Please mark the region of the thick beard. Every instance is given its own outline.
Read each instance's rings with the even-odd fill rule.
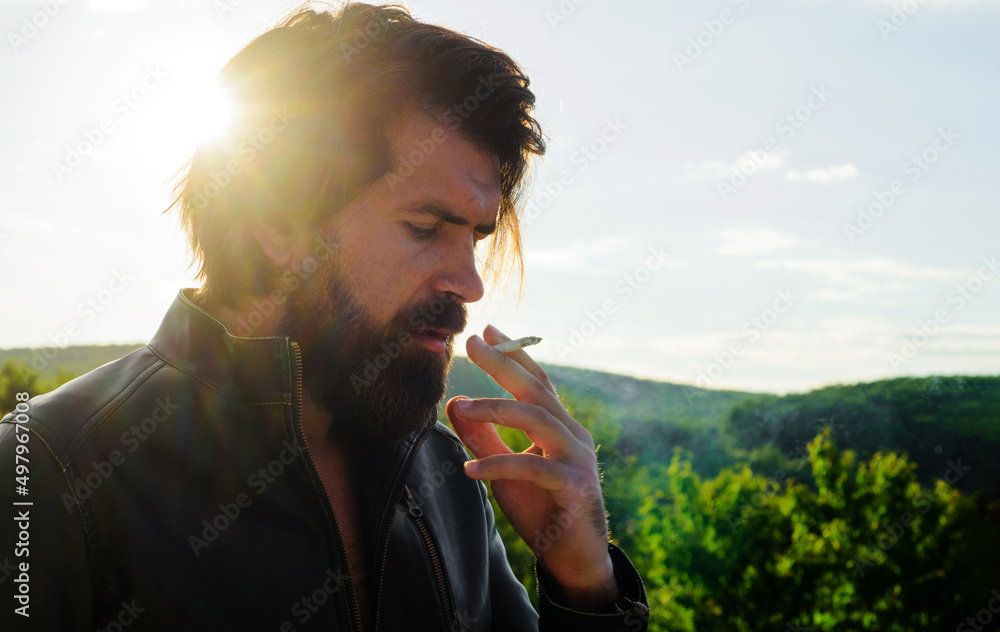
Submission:
[[[447,337],[445,354],[432,353],[410,336],[413,326],[431,325],[461,331],[466,327],[467,313],[463,304],[438,298],[425,304],[402,308],[389,323],[383,325],[373,320],[355,299],[335,262],[323,262],[318,270],[304,281],[302,286],[289,294],[280,330],[299,343],[302,352],[304,385],[314,403],[331,414],[333,420],[328,433],[329,439],[347,443],[357,450],[401,442],[414,431],[437,420],[436,410],[445,393],[447,376],[453,358],[453,336]],[[431,306],[439,308],[439,314],[434,315]]]

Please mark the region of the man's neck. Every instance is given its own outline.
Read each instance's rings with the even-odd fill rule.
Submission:
[[[302,420],[303,428],[310,450],[315,453],[320,452],[328,456],[332,456],[339,460],[346,466],[344,474],[353,477],[355,471],[356,461],[354,457],[357,451],[347,438],[336,435],[331,435],[330,429],[333,421],[332,415],[327,411],[317,406],[308,394],[304,394],[302,405]]]

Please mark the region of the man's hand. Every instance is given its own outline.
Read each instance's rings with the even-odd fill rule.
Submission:
[[[484,330],[485,342],[476,335],[467,340],[467,356],[517,399],[474,399],[455,397],[446,404],[446,413],[455,431],[477,459],[466,463],[466,474],[471,478],[490,481],[497,503],[521,538],[530,546],[540,565],[558,581],[567,598],[569,607],[583,611],[603,612],[619,597],[608,548],[607,527],[594,442],[589,432],[567,413],[546,374],[523,349],[503,355],[490,346],[510,339],[491,325]],[[523,452],[514,454],[499,436],[493,423],[524,431],[533,444]]]

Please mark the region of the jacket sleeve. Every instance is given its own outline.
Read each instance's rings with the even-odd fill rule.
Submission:
[[[88,630],[93,619],[91,585],[86,536],[80,514],[63,470],[44,440],[44,430],[31,421],[15,423],[15,414],[10,414],[0,422],[0,630],[61,630],[74,632]]]
[[[649,607],[640,576],[624,552],[613,543],[608,545],[619,590],[619,598],[609,612],[590,613],[572,609],[565,605],[565,597],[557,582],[536,561],[535,572],[537,581],[540,618],[539,632],[553,632],[557,630],[572,630],[580,632],[646,632],[648,625]]]
[[[495,525],[495,518],[486,487],[482,480],[478,482],[487,517],[487,532],[489,536],[489,566],[491,629],[497,632],[515,631],[534,632],[539,631],[539,617],[530,600],[527,590],[514,574],[507,559],[504,543]]]
[[[495,526],[495,519],[485,485],[480,481],[481,492],[488,519],[488,528],[491,533],[489,551],[492,629],[498,631],[518,631],[561,632],[568,629],[577,632],[643,632],[647,631],[649,607],[640,576],[624,552],[614,544],[608,544],[620,595],[611,612],[603,613],[588,613],[572,609],[564,605],[564,596],[557,582],[536,561],[535,568],[538,591],[539,613],[534,610],[523,584],[515,577],[507,559],[504,544]]]

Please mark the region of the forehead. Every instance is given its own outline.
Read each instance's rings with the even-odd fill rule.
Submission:
[[[413,203],[418,199],[435,198],[439,202],[462,207],[453,210],[476,213],[495,213],[499,206],[501,193],[499,185],[498,162],[495,156],[471,143],[449,125],[422,114],[415,114],[406,118],[394,127],[390,135],[390,153],[389,172],[382,181],[389,193],[401,204]]]

